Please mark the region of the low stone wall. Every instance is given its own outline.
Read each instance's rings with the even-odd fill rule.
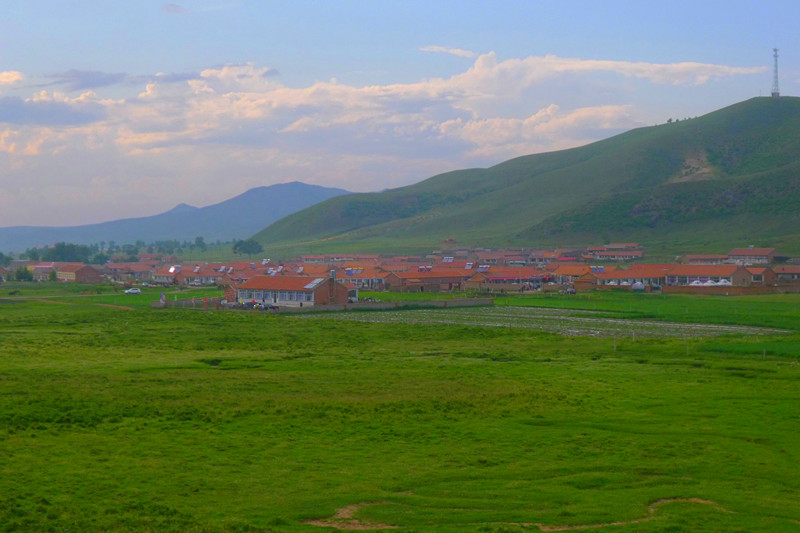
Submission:
[[[464,299],[391,302],[366,302],[318,306],[290,307],[281,307],[271,310],[258,310],[254,312],[261,312],[281,314],[288,313],[301,313],[325,311],[387,310],[411,307],[440,308],[493,306],[495,301],[491,298],[462,298]],[[220,310],[243,311],[243,309],[236,309],[220,303],[220,299],[207,299],[209,301],[184,299],[164,302],[158,301],[151,302],[151,308],[158,309],[176,308],[206,310]]]

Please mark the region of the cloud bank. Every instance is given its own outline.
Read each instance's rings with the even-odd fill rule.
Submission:
[[[694,87],[716,80],[761,73],[765,69],[696,63],[663,64],[537,56],[499,60],[494,52],[477,56],[468,69],[454,75],[401,84],[354,86],[329,80],[298,88],[283,85],[274,69],[250,63],[209,68],[199,72],[143,76],[75,70],[55,74],[49,79],[60,91],[41,91],[27,98],[0,96],[0,226],[28,224],[77,224],[159,212],[181,202],[205,206],[255,186],[294,180],[358,190],[376,190],[412,183],[446,170],[493,164],[514,156],[581,145],[647,123],[647,113],[629,99],[625,79],[652,87]],[[139,87],[127,98],[103,98],[94,91],[114,85]],[[14,84],[25,78],[20,72],[0,72],[0,84]],[[421,50],[469,57],[470,51],[430,46]],[[609,98],[591,88],[609,86],[609,75],[618,88]]]

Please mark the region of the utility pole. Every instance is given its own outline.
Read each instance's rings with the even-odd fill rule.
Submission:
[[[772,91],[771,96],[776,99],[780,97],[779,85],[778,70],[778,48],[773,48],[774,56],[774,73]]]

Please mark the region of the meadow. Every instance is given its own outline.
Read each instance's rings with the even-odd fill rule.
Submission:
[[[800,531],[800,457],[798,385],[800,381],[798,296],[738,297],[717,300],[610,295],[583,297],[511,297],[494,310],[441,310],[438,324],[421,310],[299,316],[246,312],[151,310],[144,305],[121,305],[80,294],[37,294],[38,300],[12,299],[0,285],[0,515],[0,531],[322,531],[326,528],[472,532],[599,530],[605,532]],[[750,328],[719,333],[664,336],[618,334],[572,335],[509,323],[473,324],[469,316],[490,311],[524,317],[535,308],[572,309],[566,316],[652,321],[716,323]],[[401,313],[408,318],[362,321],[362,317],[390,317]]]

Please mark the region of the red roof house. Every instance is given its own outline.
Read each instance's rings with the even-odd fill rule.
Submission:
[[[238,286],[236,300],[240,303],[252,302],[275,305],[282,307],[293,307],[314,306],[334,304],[346,304],[348,300],[348,289],[342,284],[335,281],[331,278],[312,278],[300,276],[255,276]]]

